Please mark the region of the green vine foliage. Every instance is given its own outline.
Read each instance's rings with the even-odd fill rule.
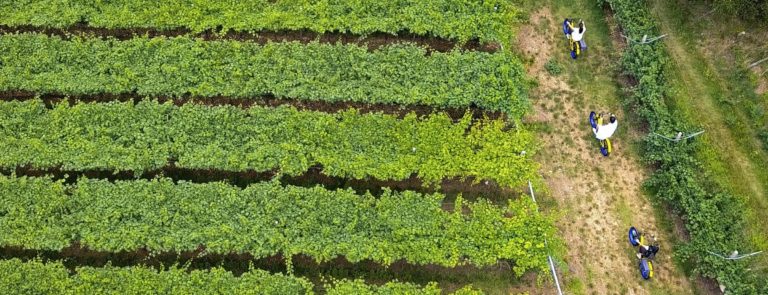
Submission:
[[[190,270],[173,266],[161,271],[143,266],[121,267],[108,266],[99,268],[87,267],[77,267],[72,274],[61,262],[55,261],[42,262],[38,260],[24,261],[18,259],[0,260],[0,285],[5,294],[214,294],[307,295],[314,294],[312,282],[307,279],[278,273],[274,275],[262,270],[252,269],[237,277],[220,267],[214,267],[207,270]],[[367,284],[361,280],[336,280],[333,285],[325,285],[326,294],[343,295],[393,295],[397,294],[432,295],[442,294],[436,283],[430,283],[423,287],[412,283],[388,282],[380,286]],[[482,295],[483,291],[467,286],[451,293],[457,295]]]
[[[411,283],[389,282],[379,286],[367,284],[362,280],[337,280],[330,284],[325,285],[328,295],[386,295],[393,294],[430,295],[439,295],[443,293],[436,283],[431,283],[423,287]],[[470,286],[465,287],[455,291],[450,294],[459,295],[480,295],[485,293]]]
[[[0,177],[0,232],[0,245],[21,245],[34,249],[61,249],[70,245],[69,227],[62,222],[68,208],[68,198],[66,194],[66,188],[62,183],[43,178],[16,178],[12,180],[5,177]]]
[[[276,294],[312,294],[312,283],[305,279],[279,274],[274,274],[261,270],[252,270],[237,277],[222,268],[214,267],[208,270],[189,270],[173,267],[159,272],[154,269],[140,266],[121,268],[109,266],[96,268],[88,267],[78,267],[75,275],[70,276],[69,272],[61,262],[43,262],[35,260],[24,262],[18,259],[0,260],[0,286],[6,294]]]
[[[40,94],[90,95],[97,94],[130,94],[181,97],[192,96],[204,99],[221,96],[243,99],[261,98],[265,95],[303,100],[411,105],[423,105],[438,108],[466,108],[473,106],[488,110],[506,112],[511,118],[520,119],[529,107],[524,69],[520,61],[509,52],[495,53],[453,51],[446,53],[433,52],[428,54],[424,48],[406,44],[387,46],[371,52],[367,48],[351,45],[289,42],[261,44],[233,41],[208,41],[183,37],[169,38],[136,38],[123,41],[75,37],[69,40],[38,34],[0,35],[0,77],[0,91],[28,91]]]
[[[41,100],[0,102],[0,149],[0,166],[7,168],[26,166],[38,168],[59,168],[70,171],[99,170],[144,172],[167,166],[170,158],[176,167],[233,171],[276,171],[289,175],[301,175],[314,165],[322,165],[324,175],[359,179],[406,180],[414,173],[427,184],[437,184],[443,179],[455,177],[473,177],[476,181],[490,180],[504,186],[518,186],[539,178],[537,172],[538,164],[530,158],[537,149],[533,133],[519,129],[507,129],[502,120],[483,120],[472,124],[469,114],[455,124],[446,114],[437,113],[421,118],[411,114],[401,119],[386,114],[363,114],[350,110],[332,114],[312,111],[300,111],[290,107],[266,108],[254,106],[246,110],[236,107],[187,104],[180,107],[146,100],[141,102],[79,103],[73,106],[62,102],[48,110]]]
[[[471,39],[479,39],[482,43],[511,41],[514,23],[518,17],[520,1],[497,0],[491,1],[456,0],[434,0],[430,1],[408,0],[386,1],[369,0],[355,1],[332,0],[316,1],[283,0],[221,1],[194,1],[186,0],[164,1],[140,0],[99,1],[79,0],[18,0],[0,2],[0,24],[13,26],[26,25],[61,28],[67,28],[85,21],[90,26],[101,28],[151,28],[166,29],[187,28],[194,32],[201,32],[207,30],[226,31],[231,30],[249,32],[270,31],[305,30],[321,33],[330,32],[340,32],[364,35],[379,32],[394,34],[404,32],[465,42]]]
[[[0,245],[49,250],[60,250],[74,242],[96,251],[120,252],[145,248],[152,252],[174,252],[193,251],[202,246],[210,253],[249,253],[258,258],[284,253],[305,254],[321,263],[342,256],[352,262],[370,260],[386,265],[402,259],[415,265],[433,264],[451,267],[461,265],[490,266],[501,260],[514,261],[514,273],[518,276],[529,270],[547,271],[547,250],[543,240],[556,241],[552,218],[538,213],[536,205],[525,198],[499,206],[482,199],[474,202],[465,201],[459,196],[455,202],[455,207],[467,210],[446,211],[442,209],[444,196],[439,194],[423,195],[409,191],[397,192],[385,191],[382,196],[358,195],[352,190],[327,190],[320,187],[306,188],[281,185],[277,182],[257,183],[242,189],[222,183],[195,184],[164,179],[109,182],[105,180],[82,179],[68,187],[46,178],[4,177],[0,178],[0,212],[12,213],[0,215]]]
[[[768,286],[763,278],[757,278],[744,261],[729,261],[710,255],[707,250],[723,253],[737,249],[744,249],[745,242],[742,236],[745,221],[743,215],[745,206],[742,199],[722,191],[708,180],[701,165],[694,156],[698,147],[695,141],[675,143],[653,136],[645,138],[644,158],[657,169],[646,184],[657,200],[666,201],[683,219],[691,239],[676,251],[676,255],[690,265],[694,271],[706,277],[715,279],[726,286],[729,294],[768,294]],[[668,57],[661,41],[650,44],[634,44],[629,46],[622,59],[623,68],[638,81],[632,93],[625,101],[626,105],[634,110],[649,125],[651,133],[670,134],[678,130],[691,130],[689,123],[673,116],[663,100],[668,87],[665,72]],[[658,35],[658,30],[644,0],[609,0],[610,4],[620,25],[628,36]]]

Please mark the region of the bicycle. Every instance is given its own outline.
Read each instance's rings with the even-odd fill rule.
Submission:
[[[653,277],[654,273],[653,268],[653,261],[652,261],[659,249],[658,243],[653,241],[651,251],[647,256],[645,255],[641,256],[638,262],[638,266],[640,274],[643,279],[647,280]],[[646,245],[645,236],[638,231],[633,225],[629,230],[628,235],[630,245],[634,247],[643,247],[643,245]],[[652,235],[652,240],[655,240],[653,237]]]
[[[603,116],[596,114],[594,111],[590,113],[589,119],[590,125],[595,133],[599,126],[603,126]],[[612,146],[611,142],[609,138],[603,139],[597,139],[600,145],[600,151],[603,156],[609,156],[612,151]]]

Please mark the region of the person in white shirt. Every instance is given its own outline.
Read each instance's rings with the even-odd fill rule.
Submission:
[[[568,25],[571,30],[571,37],[573,41],[578,42],[582,40],[583,36],[586,31],[586,27],[583,21],[579,21],[578,28],[574,28],[571,22],[569,20]]]

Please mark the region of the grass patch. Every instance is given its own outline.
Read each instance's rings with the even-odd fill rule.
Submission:
[[[565,287],[566,293],[570,294],[581,295],[586,294],[586,289],[585,285],[582,281],[577,278],[573,277],[575,278],[572,278],[567,282]]]
[[[544,66],[548,73],[553,76],[557,76],[560,75],[563,71],[563,69],[559,63],[554,59],[550,59]]]
[[[768,169],[764,168],[768,160],[768,154],[761,139],[765,122],[766,101],[759,98],[754,91],[754,86],[742,66],[738,52],[724,57],[717,56],[712,49],[702,47],[697,33],[703,24],[710,24],[714,21],[700,19],[695,12],[699,6],[683,1],[666,1],[654,0],[653,10],[666,33],[671,33],[674,37],[666,41],[672,59],[667,68],[668,77],[673,88],[669,93],[670,103],[675,113],[693,122],[697,122],[708,132],[699,139],[703,143],[696,156],[703,164],[704,174],[714,180],[717,185],[742,198],[747,204],[746,218],[748,222],[746,235],[756,249],[768,249],[768,222]],[[718,27],[725,31],[736,30],[740,24],[730,21],[718,22]],[[768,256],[755,259],[763,270],[768,264]]]

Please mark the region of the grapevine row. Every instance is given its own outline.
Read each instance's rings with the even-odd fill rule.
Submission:
[[[426,49],[410,45],[386,46],[371,52],[365,48],[353,45],[288,42],[262,45],[235,41],[206,41],[184,37],[166,38],[136,38],[125,41],[75,38],[69,40],[37,34],[0,35],[0,77],[0,91],[28,91],[42,94],[89,95],[98,93],[210,98],[222,96],[246,99],[273,95],[278,98],[289,98],[315,101],[421,105],[439,108],[467,108],[473,106],[494,111],[502,111],[519,120],[528,108],[524,72],[521,62],[510,53],[452,52],[427,54]]]
[[[85,267],[76,268],[74,276],[61,262],[43,262],[34,260],[25,262],[17,259],[0,261],[0,287],[7,294],[273,294],[277,295],[300,294],[313,294],[313,284],[304,278],[281,274],[271,274],[265,271],[255,269],[236,277],[231,273],[219,267],[214,267],[209,270],[196,270],[188,271],[182,268],[174,267],[162,271],[140,266],[122,268],[109,266],[101,268]],[[382,286],[368,285],[361,281],[340,280],[325,286],[327,293],[340,295],[353,294],[424,294],[437,295],[442,291],[433,283],[423,287],[409,283],[389,282]],[[453,294],[482,294],[481,291],[466,287]]]
[[[409,283],[389,282],[383,285],[379,286],[367,284],[361,280],[340,280],[326,286],[326,291],[328,295],[359,295],[357,294],[372,295],[378,294],[385,295],[395,295],[399,294],[408,295],[437,295],[444,294],[435,283],[431,283],[423,287]],[[470,286],[465,286],[464,288],[457,290],[449,294],[458,295],[481,295],[485,293]]]
[[[711,185],[705,174],[698,172],[703,170],[695,155],[698,145],[694,142],[673,143],[650,135],[645,141],[645,158],[658,168],[646,184],[658,199],[666,201],[682,216],[691,239],[676,251],[676,255],[692,266],[694,271],[706,277],[713,278],[727,287],[728,294],[768,294],[768,285],[759,286],[758,281],[743,262],[726,260],[710,254],[709,250],[724,253],[736,249],[745,249],[742,235],[744,205],[740,199]],[[639,81],[626,103],[636,109],[641,118],[649,123],[651,132],[662,134],[672,134],[678,130],[691,130],[689,123],[671,113],[664,101],[668,87],[664,71],[668,58],[661,41],[649,44],[632,44],[622,57],[622,66]],[[646,35],[653,36],[658,35],[658,30],[644,0],[608,0],[626,35],[633,37]]]
[[[0,102],[0,139],[0,167],[9,168],[24,166],[79,171],[91,169],[141,173],[169,165],[169,159],[179,168],[237,171],[276,171],[288,175],[301,175],[311,167],[322,165],[324,175],[355,179],[404,180],[416,173],[425,183],[434,184],[445,178],[471,177],[477,180],[492,180],[503,186],[517,186],[525,184],[528,179],[537,180],[537,163],[530,158],[536,149],[531,132],[517,129],[506,130],[505,123],[499,120],[486,120],[473,124],[468,114],[455,125],[447,115],[440,113],[420,118],[410,114],[401,119],[385,114],[359,114],[355,109],[333,114],[309,111],[299,111],[290,107],[265,108],[253,107],[246,110],[231,106],[206,106],[190,103],[179,107],[169,103],[160,104],[152,101],[68,105],[62,102],[48,110],[40,100]]]
[[[460,1],[448,0],[426,1],[344,1],[336,0],[326,1],[268,0],[246,1],[161,1],[139,0],[106,1],[70,0],[18,0],[0,2],[0,25],[30,25],[59,28],[65,28],[80,24],[84,21],[89,25],[100,28],[144,28],[175,29],[182,28],[197,32],[209,30],[254,32],[263,31],[285,31],[306,30],[320,33],[329,32],[341,32],[362,35],[380,32],[396,35],[401,32],[433,36],[463,42],[476,38],[483,42],[506,42],[512,38],[513,24],[520,10],[510,1]]]
[[[225,32],[217,32],[207,31],[199,33],[192,33],[187,30],[167,30],[150,28],[108,29],[91,27],[80,24],[66,28],[55,28],[26,25],[20,26],[9,26],[0,24],[0,35],[15,33],[37,33],[52,36],[59,36],[66,40],[75,36],[106,39],[127,40],[140,36],[145,36],[149,38],[186,36],[192,38],[199,38],[206,41],[227,40],[235,40],[260,44],[297,41],[304,44],[314,42],[326,44],[352,44],[372,50],[396,44],[409,44],[427,48],[428,52],[449,52],[455,50],[478,51],[493,53],[500,51],[498,44],[482,44],[477,40],[471,40],[463,45],[454,41],[433,37],[420,36],[407,33],[394,36],[384,33],[376,33],[364,36],[334,32],[319,33],[304,31],[294,31],[280,32],[260,31],[255,33],[231,31]]]
[[[387,191],[377,199],[370,195],[358,195],[352,190],[327,190],[321,187],[306,188],[281,185],[275,182],[257,183],[242,189],[222,183],[195,184],[164,179],[108,182],[104,180],[80,179],[75,185],[67,185],[44,178],[10,177],[1,176],[0,184],[0,245],[43,250],[60,250],[75,242],[92,250],[109,252],[130,251],[145,248],[153,252],[178,252],[193,251],[202,245],[208,253],[248,253],[259,259],[276,255],[306,254],[321,263],[342,256],[352,262],[370,260],[386,265],[402,259],[416,265],[434,264],[450,267],[467,264],[481,267],[495,264],[500,260],[514,260],[514,271],[518,276],[529,270],[546,270],[547,250],[543,242],[545,238],[552,240],[555,230],[551,219],[538,213],[534,204],[526,199],[511,201],[505,206],[496,206],[485,200],[469,202],[457,197],[455,208],[467,209],[449,212],[442,209],[442,194],[424,195],[408,191],[398,193]]]

